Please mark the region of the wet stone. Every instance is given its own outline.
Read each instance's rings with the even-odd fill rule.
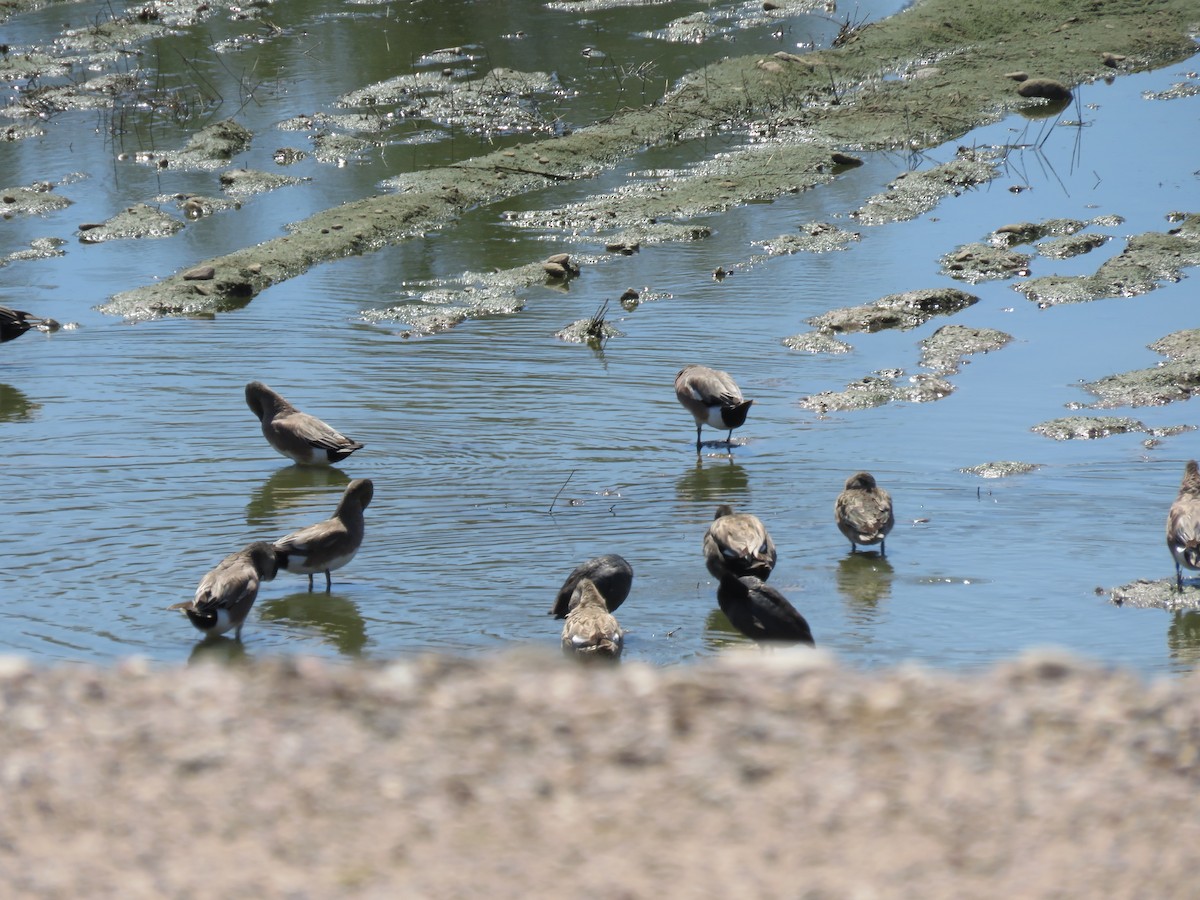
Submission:
[[[994,461],[960,469],[964,474],[972,474],[987,479],[1003,478],[1018,474],[1026,474],[1037,470],[1041,465],[1015,461]]]
[[[221,173],[219,179],[223,190],[232,197],[242,198],[270,191],[278,188],[302,183],[308,179],[286,176],[249,169],[232,169]]]
[[[1093,439],[1133,432],[1144,432],[1148,430],[1142,422],[1128,417],[1098,416],[1070,416],[1047,421],[1032,427],[1033,431],[1058,441],[1077,439]]]
[[[1189,584],[1185,576],[1183,593],[1179,592],[1173,576],[1165,579],[1153,580],[1142,579],[1111,589],[1110,602],[1117,606],[1126,606],[1142,609],[1162,609],[1168,611],[1188,610],[1200,608],[1200,588]],[[1168,568],[1172,565],[1170,557],[1164,550],[1165,564]]]
[[[858,220],[868,224],[880,224],[910,220],[932,209],[944,198],[959,195],[969,188],[988,182],[999,174],[998,154],[990,151],[963,149],[955,160],[928,169],[903,173],[889,185],[887,191],[868,199],[867,203],[853,214]]]
[[[31,185],[23,187],[9,187],[0,189],[0,217],[10,218],[16,215],[44,215],[64,209],[71,205],[71,200],[51,192],[54,187],[47,182],[37,182]]]
[[[956,374],[968,355],[987,353],[1002,348],[1012,340],[1012,336],[995,329],[979,328],[950,324],[940,327],[934,334],[920,342],[922,352],[921,365],[941,375]]]
[[[784,234],[770,240],[754,243],[764,248],[768,256],[786,255],[801,252],[820,253],[846,249],[848,244],[861,240],[861,233],[844,230],[835,225],[828,223],[815,222],[801,225],[796,234]]]
[[[1013,287],[1042,308],[1065,303],[1084,302],[1109,297],[1133,297],[1154,290],[1160,282],[1174,282],[1183,277],[1183,269],[1200,265],[1200,215],[1186,214],[1179,226],[1165,233],[1151,232],[1131,237],[1121,254],[1103,262],[1095,274],[1075,276],[1050,276],[1030,279]]]
[[[170,237],[185,227],[184,223],[154,207],[146,204],[138,204],[125,210],[103,223],[80,225],[79,240],[84,243],[98,243],[110,240],[145,238],[161,238]]]
[[[1039,254],[1049,259],[1064,259],[1081,255],[1101,247],[1110,240],[1111,236],[1101,234],[1090,233],[1079,235],[1062,237],[1040,243],[1037,248]]]
[[[594,317],[579,320],[556,332],[555,337],[561,340],[572,343],[582,343],[601,348],[608,339],[623,335],[620,331],[608,321],[602,319],[598,322]]]
[[[977,296],[952,288],[940,288],[910,291],[886,296],[870,304],[833,310],[809,319],[808,324],[821,331],[836,333],[855,332],[874,332],[891,328],[910,329],[920,325],[937,315],[946,315],[958,312],[978,302]]]
[[[975,243],[962,246],[941,258],[942,273],[957,280],[973,284],[988,280],[1010,278],[1020,274],[1027,274],[1031,256],[983,243]]]
[[[934,375],[918,374],[912,376],[905,382],[900,381],[904,373],[899,369],[887,373],[868,376],[847,386],[844,391],[838,392],[829,391],[803,398],[798,402],[801,407],[823,414],[828,412],[860,410],[878,407],[896,401],[917,403],[934,401],[950,395],[955,390],[951,383]]]
[[[313,137],[314,157],[321,163],[337,165],[344,165],[348,162],[363,158],[367,152],[378,146],[376,143],[348,134],[332,132],[323,132]]]
[[[217,168],[228,164],[232,157],[248,148],[252,137],[251,132],[231,119],[215,123],[194,134],[181,150],[167,152],[156,156],[152,154],[138,154],[138,161],[161,166],[165,163],[167,167],[188,170],[199,170]]]
[[[1189,329],[1170,334],[1150,345],[1150,349],[1167,356],[1168,361],[1153,367],[1111,375],[1085,384],[1085,389],[1099,397],[1097,408],[1155,406],[1188,399],[1200,389],[1200,329]]]
[[[1038,223],[1028,222],[1015,223],[1002,226],[994,230],[988,242],[996,246],[1009,247],[1020,244],[1031,244],[1048,236],[1065,236],[1072,235],[1086,227],[1088,223],[1074,219],[1059,218]]]
[[[0,266],[19,261],[40,260],[64,256],[65,252],[61,249],[67,242],[61,238],[53,237],[35,239],[31,241],[28,249],[14,251],[5,256],[0,258]]]
[[[1055,102],[1069,101],[1072,97],[1070,89],[1065,85],[1053,79],[1041,78],[1029,78],[1022,81],[1017,89],[1018,95],[1028,98],[1040,98]]]
[[[817,354],[844,354],[849,352],[853,349],[851,345],[840,340],[827,333],[818,331],[812,331],[785,338],[782,343],[786,347],[793,350]]]

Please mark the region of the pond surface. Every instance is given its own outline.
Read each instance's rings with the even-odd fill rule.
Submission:
[[[599,258],[565,289],[531,289],[520,313],[470,321],[439,335],[409,340],[402,326],[368,325],[363,313],[396,306],[461,273],[522,265],[563,249],[590,259],[596,248],[512,227],[503,211],[544,208],[617,184],[622,174],[477,210],[449,229],[372,254],[317,267],[216,318],[126,323],[94,309],[114,294],[279,233],[284,224],[341,201],[378,192],[384,178],[528,139],[402,122],[376,146],[332,164],[309,157],[281,171],[310,181],[245,200],[241,208],[198,221],[172,239],[79,244],[75,230],[130,205],[188,191],[219,195],[215,172],[164,172],[131,160],[140,149],[180,147],[204,123],[234,116],[257,136],[235,165],[272,170],[277,147],[306,147],[307,135],[276,127],[297,114],[334,113],[343,93],[441,61],[434,50],[467,46],[477,73],[498,66],[555,73],[566,90],[550,117],[577,128],[622,106],[651,101],[679,74],[724,55],[828,45],[839,24],[820,15],[735,29],[701,42],[667,42],[659,32],[689,4],[567,14],[533,3],[440,2],[396,6],[289,4],[250,24],[220,18],[145,45],[137,63],[178,100],[176,118],[137,104],[48,116],[44,136],[0,144],[0,187],[49,180],[74,204],[64,211],[0,223],[0,256],[45,237],[67,238],[64,256],[5,265],[0,302],[80,326],[48,335],[31,333],[0,348],[0,439],[4,440],[0,649],[50,661],[109,661],[132,654],[174,663],[198,652],[392,658],[427,651],[482,653],[522,644],[556,649],[560,624],[546,615],[559,583],[580,560],[619,552],[635,567],[634,589],[617,617],[628,631],[626,658],[668,664],[705,658],[745,641],[724,622],[700,553],[701,536],[720,502],[761,516],[780,550],[772,581],[807,616],[818,643],[856,667],[913,661],[953,669],[986,665],[1032,646],[1057,645],[1148,673],[1188,671],[1200,655],[1200,618],[1111,606],[1107,588],[1173,574],[1162,528],[1187,459],[1200,455],[1200,433],[1188,432],[1147,447],[1145,433],[1057,443],[1029,429],[1093,399],[1078,383],[1158,362],[1146,343],[1196,323],[1194,277],[1138,297],[1040,309],[1003,281],[961,286],[938,271],[940,257],[1008,222],[1120,215],[1107,245],[1073,260],[1034,259],[1033,275],[1091,272],[1132,234],[1169,229],[1168,213],[1200,206],[1194,148],[1200,145],[1200,98],[1154,100],[1143,95],[1195,77],[1198,60],[1079,89],[1079,103],[1047,121],[1012,117],[921,155],[873,154],[827,187],[707,218],[712,238]],[[228,552],[329,516],[349,478],[375,480],[364,546],[327,595],[286,572],[262,588],[241,645],[208,644],[168,605],[191,596],[200,577]],[[917,342],[948,321],[1011,333],[1011,345],[965,364],[945,400],[818,416],[798,401],[885,368],[919,372]],[[964,312],[910,331],[851,336],[852,353],[817,357],[782,346],[813,315],[903,290],[963,286],[982,299]],[[903,171],[951,159],[960,145],[1016,145],[1004,176],[905,224],[858,227],[849,214]],[[368,446],[333,470],[289,466],[265,444],[241,393],[256,378]],[[675,371],[690,361],[727,369],[755,402],[738,447],[695,452],[693,423],[671,392]],[[867,469],[893,494],[898,521],[885,558],[852,554],[833,522],[832,503],[847,475]],[[822,220],[862,233],[844,252],[759,259],[761,242]],[[59,5],[5,22],[6,43],[48,45],[66,21],[93,22],[108,4]],[[598,351],[554,336],[605,303],[620,333]],[[737,144],[734,137],[646,152],[632,167],[665,169]],[[992,481],[959,469],[1004,458],[1040,464],[1034,473]],[[1194,422],[1188,404],[1126,412],[1154,427]],[[629,311],[616,302],[629,286],[653,298]],[[217,42],[252,32],[262,40],[217,54]],[[856,20],[896,10],[883,4],[859,4]]]

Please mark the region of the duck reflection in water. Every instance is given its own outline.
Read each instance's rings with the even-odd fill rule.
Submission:
[[[698,456],[676,483],[676,493],[680,501],[689,504],[709,505],[715,502],[742,502],[749,498],[749,479],[746,469],[734,460],[732,453],[722,456]]]
[[[251,659],[243,642],[226,636],[209,635],[195,644],[189,656],[188,665],[202,664],[216,664],[233,665],[245,663]]]
[[[21,390],[6,384],[0,383],[0,421],[11,422],[24,421],[30,419],[36,411],[40,408],[40,404],[32,401]]]
[[[337,593],[319,594],[308,592],[299,592],[272,599],[261,604],[260,619],[265,622],[279,622],[303,630],[316,632],[340,653],[350,657],[361,657],[367,642],[366,625],[356,603],[348,597]]]
[[[352,480],[344,471],[335,466],[318,467],[293,465],[282,467],[270,476],[252,495],[247,505],[246,516],[247,523],[253,526],[273,525],[279,513],[307,504],[313,493],[324,493],[327,488],[344,488]]]
[[[894,572],[892,564],[886,557],[855,553],[839,560],[836,575],[837,588],[851,608],[873,612],[879,601],[888,599],[891,595]]]

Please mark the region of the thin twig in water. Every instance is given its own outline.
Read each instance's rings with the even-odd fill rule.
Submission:
[[[588,343],[603,347],[605,336],[604,329],[605,317],[609,304],[607,298],[589,320],[584,328],[584,334]]]
[[[552,513],[555,503],[575,473],[574,468],[569,474],[554,496],[547,513]]]

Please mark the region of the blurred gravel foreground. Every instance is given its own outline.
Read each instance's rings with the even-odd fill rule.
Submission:
[[[860,674],[817,652],[752,650],[702,665],[659,669],[636,664],[601,669],[529,652],[467,661],[430,656],[393,664],[348,666],[301,659],[156,670],[134,660],[112,668],[38,668],[20,659],[0,659],[2,817],[0,821],[0,895],[8,897],[776,897],[1193,897],[1200,868],[1200,678],[1152,682],[1046,651],[978,674],[956,675],[911,668]]]

